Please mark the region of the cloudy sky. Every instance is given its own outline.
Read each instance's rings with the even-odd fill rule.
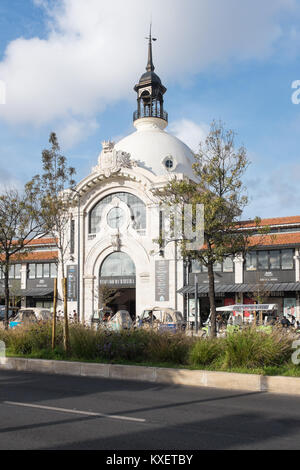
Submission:
[[[0,80],[6,84],[6,104],[0,104],[0,185],[21,185],[41,170],[41,150],[48,146],[49,132],[55,131],[70,164],[76,167],[78,180],[86,176],[97,162],[102,140],[117,140],[133,131],[132,118],[136,98],[133,87],[145,69],[147,55],[147,43],[145,39],[152,18],[154,35],[160,40],[154,45],[154,59],[157,72],[168,89],[166,97],[166,108],[169,113],[169,130],[196,150],[199,141],[203,139],[212,120],[220,119],[237,132],[237,144],[245,144],[252,163],[245,177],[250,199],[244,218],[256,216],[268,217],[300,215],[300,105],[292,102],[293,89],[291,84],[300,78],[300,0],[28,0],[0,0]]]

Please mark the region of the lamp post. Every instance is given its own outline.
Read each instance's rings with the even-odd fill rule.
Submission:
[[[80,201],[80,194],[76,189],[72,188],[70,189],[77,194],[78,198],[78,211],[77,232],[77,282],[77,313],[78,323],[80,320],[80,208],[81,210]]]

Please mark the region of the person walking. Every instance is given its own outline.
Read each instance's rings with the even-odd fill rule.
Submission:
[[[73,319],[74,323],[77,323],[77,314],[76,310],[73,310]]]

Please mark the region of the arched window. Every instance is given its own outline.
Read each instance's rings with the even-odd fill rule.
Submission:
[[[103,223],[102,216],[104,210],[107,205],[111,204],[114,198],[118,198],[128,206],[131,215],[132,227],[142,235],[146,229],[146,207],[144,203],[137,197],[129,193],[115,193],[106,197],[101,201],[91,210],[89,220],[89,233],[92,234],[99,232]]]
[[[121,252],[115,252],[110,255],[106,258],[102,264],[100,271],[100,277],[102,278],[128,276],[136,276],[136,270],[135,265],[130,256],[125,253]]]

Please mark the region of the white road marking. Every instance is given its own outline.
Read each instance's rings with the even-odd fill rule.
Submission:
[[[53,411],[57,412],[68,413],[87,416],[100,417],[111,419],[127,421],[138,422],[144,423],[147,420],[143,419],[135,418],[123,416],[106,414],[94,412],[82,411],[74,409],[69,409],[40,405],[24,403],[14,402],[9,401],[5,401],[1,402],[8,405],[24,407],[31,408],[35,408],[45,410]]]

